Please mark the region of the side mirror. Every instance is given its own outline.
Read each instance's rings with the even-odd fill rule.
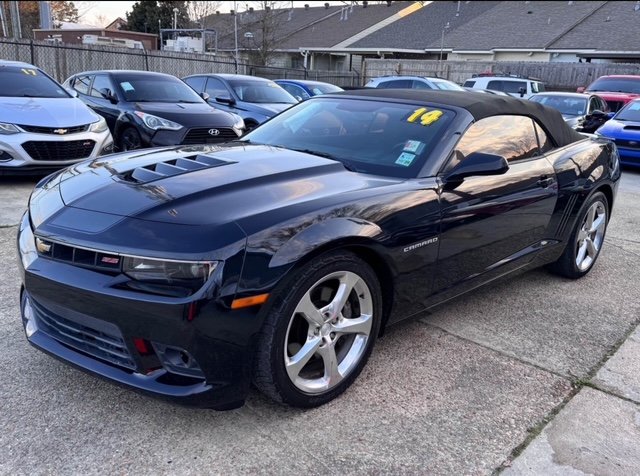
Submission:
[[[99,90],[100,94],[106,99],[108,100],[113,104],[117,104],[118,100],[109,88],[103,88]]]
[[[228,96],[217,96],[215,99],[215,101],[221,103],[230,105],[234,105],[235,104],[235,100],[232,97]]]
[[[509,168],[507,161],[504,157],[498,155],[475,152],[469,155],[456,165],[445,177],[445,182],[461,182],[465,177],[472,176],[479,176],[500,175],[506,173]]]
[[[297,95],[296,94],[295,98],[298,102],[302,102],[303,100],[303,98],[301,96]]]
[[[205,92],[201,92],[200,95],[201,96],[203,100],[208,101],[210,99],[210,95],[209,94]]]
[[[71,88],[65,88],[65,89],[72,97],[77,98],[78,96],[78,92],[75,90]]]
[[[524,96],[526,92],[526,88],[522,87],[520,87],[518,91],[519,91],[520,97],[524,97]]]
[[[583,86],[579,87],[576,90],[577,93],[584,93],[584,92],[586,88]]]
[[[606,112],[606,117],[609,119],[613,118],[615,116],[616,112],[608,112],[607,114]]]

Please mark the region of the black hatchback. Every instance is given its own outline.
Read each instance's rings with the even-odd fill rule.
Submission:
[[[79,73],[65,80],[64,86],[77,92],[80,99],[97,113],[105,118],[119,150],[129,150],[141,148],[183,144],[192,144],[219,143],[236,139],[244,133],[244,122],[240,116],[213,108],[201,97],[182,81],[174,76],[160,73],[137,71],[95,71]]]

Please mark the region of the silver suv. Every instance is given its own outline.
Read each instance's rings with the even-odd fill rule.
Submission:
[[[40,69],[27,63],[0,60],[0,173],[18,173],[28,171],[42,172],[72,164],[76,162],[112,152],[113,141],[105,120],[90,109]]]
[[[518,76],[508,76],[482,76],[476,77],[466,80],[463,86],[467,88],[500,91],[504,92],[512,96],[525,99],[529,99],[532,95],[545,91],[544,83],[536,79]]]
[[[456,90],[463,91],[464,89],[457,84],[441,78],[433,77],[409,76],[386,76],[371,79],[365,86],[367,88],[405,89],[407,88],[420,89],[443,90]]]

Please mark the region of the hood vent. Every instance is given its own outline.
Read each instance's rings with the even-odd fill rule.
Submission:
[[[624,126],[623,129],[626,130],[632,130],[636,131],[640,130],[640,126],[632,125],[628,125],[630,126]]]
[[[121,173],[120,178],[125,181],[141,184],[147,183],[169,177],[183,174],[192,171],[216,167],[236,163],[231,161],[219,159],[211,156],[199,154],[193,156],[183,157],[153,164],[143,167],[139,167],[127,172]]]

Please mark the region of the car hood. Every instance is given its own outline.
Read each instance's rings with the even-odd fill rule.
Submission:
[[[635,98],[640,97],[640,94],[633,93],[619,92],[613,91],[615,92],[603,91],[586,91],[584,92],[596,94],[607,101],[625,102],[625,103]]]
[[[136,110],[161,117],[189,127],[197,126],[208,127],[214,126],[219,127],[226,126],[231,127],[235,121],[233,115],[227,112],[215,109],[205,103],[180,103],[158,102],[138,102],[133,104]]]
[[[277,223],[294,215],[307,212],[349,199],[349,193],[371,189],[400,181],[347,171],[341,163],[311,155],[276,147],[240,144],[226,147],[214,146],[177,147],[134,154],[119,154],[107,160],[98,159],[76,165],[59,176],[59,190],[63,202],[68,207],[118,216],[185,225],[222,225],[261,215],[264,222]],[[195,170],[177,170],[174,166],[189,166]]]
[[[635,140],[640,140],[640,122],[636,121],[622,121],[611,119],[598,129],[598,133],[610,138],[616,138]]]
[[[83,125],[98,121],[99,117],[88,108],[83,102],[76,98],[26,98],[4,97],[0,99],[0,122],[11,123],[21,125],[48,127],[71,127]]]

